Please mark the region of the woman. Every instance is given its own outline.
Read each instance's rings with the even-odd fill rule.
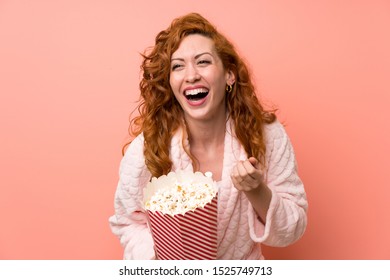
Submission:
[[[218,205],[218,259],[263,259],[260,243],[272,246],[287,246],[300,238],[305,230],[307,202],[303,185],[297,174],[293,149],[283,127],[277,120],[274,114],[263,109],[257,98],[246,66],[230,42],[199,14],[192,13],[174,20],[170,27],[157,35],[154,48],[143,57],[143,78],[140,84],[142,102],[139,107],[140,116],[133,119],[131,129],[136,138],[130,143],[121,162],[120,177],[115,200],[115,215],[110,218],[111,230],[119,237],[124,250],[124,259],[155,259],[151,234],[147,228],[146,217],[141,204],[143,189],[152,176],[157,177],[179,169],[205,172],[210,170],[218,185],[219,198]]]

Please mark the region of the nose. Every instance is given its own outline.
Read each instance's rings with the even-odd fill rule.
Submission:
[[[193,65],[191,64],[186,67],[185,78],[186,82],[191,83],[193,83],[199,80],[200,78],[200,74],[199,76],[198,69]]]

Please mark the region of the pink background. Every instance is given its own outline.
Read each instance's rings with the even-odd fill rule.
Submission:
[[[390,2],[385,0],[349,1],[324,0],[278,1],[186,1],[178,0],[152,1],[64,0],[56,1],[0,0],[0,11],[0,259],[122,259],[122,249],[110,230],[107,219],[113,212],[113,198],[117,183],[121,148],[127,137],[128,117],[134,107],[138,94],[140,52],[152,44],[157,33],[168,26],[172,19],[191,11],[199,12],[208,18],[235,43],[253,71],[261,97],[279,108],[279,117],[285,124],[296,151],[300,173],[305,184],[310,206],[307,232],[299,242],[288,248],[264,248],[267,259],[390,259],[390,186],[389,182],[390,150],[390,107]]]

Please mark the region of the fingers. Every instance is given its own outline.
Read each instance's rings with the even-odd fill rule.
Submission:
[[[249,161],[251,160],[247,160],[237,164],[238,175],[244,178],[249,179],[248,176],[253,179],[257,179],[259,174],[259,170],[256,169],[254,165]]]
[[[252,165],[253,166],[257,169],[261,168],[260,167],[260,163],[256,158],[252,157],[251,157],[248,159],[249,161]]]
[[[263,177],[260,169],[255,168],[259,166],[259,162],[254,158],[252,157],[247,160],[239,162],[233,169],[232,176],[231,174],[232,181],[236,188],[240,190],[247,191],[257,188],[262,181]]]
[[[251,182],[245,181],[245,177],[243,177],[239,175],[233,175],[238,173],[233,173],[231,177],[233,183],[236,188],[237,189],[241,191],[249,191],[253,188],[249,187],[251,186]],[[237,170],[233,172],[238,172]],[[237,168],[238,167],[234,168],[237,169]]]

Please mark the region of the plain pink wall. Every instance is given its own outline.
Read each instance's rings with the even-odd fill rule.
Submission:
[[[225,1],[107,1],[70,0],[55,1],[1,0],[0,5],[0,216],[0,259],[121,259],[122,251],[118,241],[110,231],[107,220],[113,212],[113,201],[122,146],[127,136],[128,117],[135,105],[138,94],[140,51],[153,44],[154,36],[176,17],[192,11],[201,12],[234,42],[251,67],[261,97],[279,108],[279,117],[285,124],[296,151],[300,173],[305,184],[309,201],[309,222],[306,235],[290,248],[265,248],[266,259],[390,259],[390,186],[389,182],[390,56],[390,6],[389,1],[310,1]]]

